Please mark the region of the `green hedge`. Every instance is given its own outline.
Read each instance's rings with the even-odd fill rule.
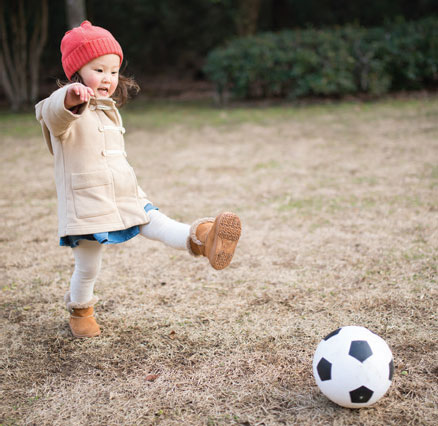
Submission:
[[[236,98],[259,98],[276,96],[294,98],[308,96],[340,96],[348,94],[368,93],[378,95],[394,90],[417,89],[438,85],[438,18],[428,18],[420,21],[387,25],[386,27],[368,29],[351,26],[341,28],[321,30],[311,29],[258,34],[254,36],[232,40],[226,46],[218,48],[209,53],[204,69],[207,76],[215,85],[220,96],[228,89]]]

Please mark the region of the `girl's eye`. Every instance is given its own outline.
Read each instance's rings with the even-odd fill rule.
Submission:
[[[118,74],[118,72],[112,72],[113,76],[114,75]]]
[[[103,70],[101,69],[96,69],[97,72],[103,72]]]

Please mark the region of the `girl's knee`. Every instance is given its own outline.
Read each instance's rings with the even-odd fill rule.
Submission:
[[[75,273],[81,276],[82,279],[89,280],[95,279],[98,275],[100,273],[101,267],[100,263],[96,264],[90,264],[85,266],[83,265],[76,265],[75,268]]]

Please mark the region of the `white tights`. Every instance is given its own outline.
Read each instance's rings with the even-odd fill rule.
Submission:
[[[80,240],[79,245],[72,249],[75,260],[75,267],[70,284],[70,301],[75,303],[84,304],[90,301],[93,296],[94,285],[101,268],[103,249],[103,245],[96,241]],[[190,225],[181,223],[169,218],[157,210],[152,210],[148,212],[150,219],[148,224],[140,226],[140,235],[148,239],[160,241],[167,245],[176,249],[183,250],[187,248],[187,240],[189,236]]]

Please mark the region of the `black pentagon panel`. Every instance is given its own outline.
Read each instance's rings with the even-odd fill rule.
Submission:
[[[332,364],[324,358],[323,359],[322,357],[317,366],[317,371],[319,376],[322,382],[323,381],[330,380],[331,378],[331,370]]]
[[[335,330],[327,335],[324,339],[326,341],[332,337],[336,335],[340,332],[341,328],[337,328],[339,329]]]
[[[374,392],[366,387],[362,386],[348,393],[350,393],[350,398],[352,403],[364,403],[368,402],[371,398]]]
[[[363,362],[372,355],[372,351],[367,341],[361,340],[351,341],[350,351],[349,349],[349,355],[361,362]]]
[[[389,380],[391,381],[393,377],[394,371],[394,363],[392,358],[389,364]]]

